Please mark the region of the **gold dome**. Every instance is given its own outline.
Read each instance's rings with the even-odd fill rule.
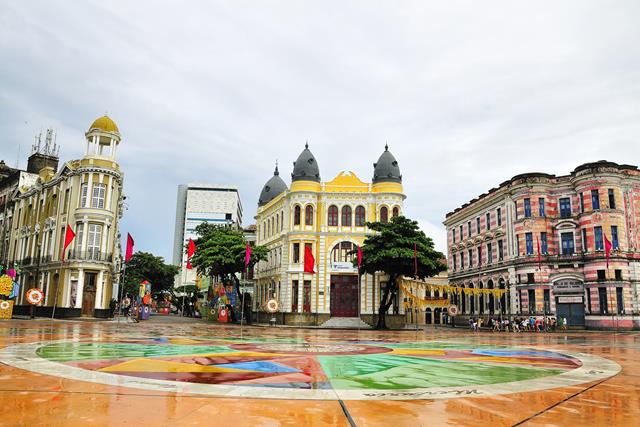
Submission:
[[[115,133],[119,133],[119,129],[113,120],[106,115],[100,117],[93,122],[89,129],[89,131],[93,129],[98,129],[103,131]]]

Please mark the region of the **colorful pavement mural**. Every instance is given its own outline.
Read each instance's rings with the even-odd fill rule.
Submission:
[[[212,395],[278,399],[355,400],[391,400],[434,399],[482,396],[541,390],[577,385],[605,379],[619,372],[620,366],[614,362],[597,356],[567,351],[558,352],[535,348],[471,343],[460,340],[395,341],[390,339],[369,340],[254,337],[240,339],[226,336],[196,337],[132,337],[116,340],[87,339],[27,343],[7,347],[0,352],[0,359],[9,365],[34,372],[70,379],[149,390]]]

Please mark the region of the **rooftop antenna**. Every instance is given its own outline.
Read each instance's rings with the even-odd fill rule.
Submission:
[[[55,142],[55,140],[57,137],[52,128],[48,128],[46,132],[45,141],[45,145],[41,148],[39,143],[39,152],[48,156],[53,156],[53,157],[57,156],[58,148]]]

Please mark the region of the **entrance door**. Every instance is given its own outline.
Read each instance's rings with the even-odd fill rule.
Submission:
[[[96,280],[97,274],[88,272],[85,273],[83,289],[82,296],[82,315],[92,316],[94,314],[96,291]]]
[[[336,317],[358,317],[358,309],[357,305],[358,301],[358,280],[357,275],[331,275],[330,294],[330,308],[331,316]]]
[[[559,319],[562,317],[566,318],[568,326],[585,326],[585,320],[584,303],[557,303],[556,308],[557,318]]]

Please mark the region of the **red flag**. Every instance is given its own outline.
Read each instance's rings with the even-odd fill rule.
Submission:
[[[61,261],[64,261],[64,258],[67,247],[71,244],[76,235],[75,233],[69,224],[67,224],[66,232],[65,235],[65,239],[61,256]]]
[[[252,253],[252,250],[248,242],[246,243],[245,254],[245,273],[250,262],[250,258]]]
[[[191,238],[190,238],[188,243],[187,254],[187,263],[186,268],[188,269],[192,269],[192,265],[191,265],[190,261],[192,257],[195,253],[196,248],[195,244]]]
[[[127,237],[127,242],[125,254],[125,263],[128,263],[129,261],[132,257],[133,253],[134,241],[131,235],[128,232]]]
[[[609,261],[610,255],[612,248],[612,243],[608,240],[607,236],[603,232],[604,239],[604,243],[606,262],[606,266],[607,270],[609,266]]]
[[[537,257],[538,265],[538,269],[541,270],[541,250],[540,243],[539,239],[535,239],[537,240],[537,246],[538,252]]]
[[[417,254],[417,245],[418,244],[414,243],[414,277],[417,277],[418,275],[418,271]]]
[[[362,260],[363,256],[362,249],[359,245],[357,248],[357,257],[358,269],[360,269],[362,264]]]
[[[305,246],[304,263],[304,272],[307,273],[315,273],[314,269],[315,259],[312,253],[311,248],[310,246]]]

